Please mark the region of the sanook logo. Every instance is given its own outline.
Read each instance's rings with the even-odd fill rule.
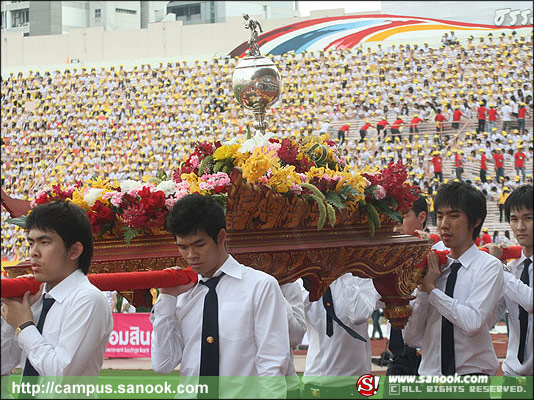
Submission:
[[[356,388],[360,394],[367,397],[372,396],[378,393],[379,383],[379,377],[368,374],[361,376],[358,380],[356,384]]]

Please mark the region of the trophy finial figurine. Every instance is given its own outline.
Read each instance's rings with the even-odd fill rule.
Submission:
[[[244,25],[245,29],[250,29],[251,33],[250,38],[248,42],[250,50],[247,52],[251,56],[261,56],[258,43],[257,42],[259,34],[263,32],[261,25],[255,18],[251,18],[248,14],[243,14],[243,18],[247,21]],[[258,30],[259,28],[259,32],[258,34]]]
[[[255,18],[251,18],[248,14],[242,14],[246,22],[244,27],[251,31],[248,43],[250,48],[246,57],[239,61],[234,71],[232,79],[232,84],[234,95],[239,103],[246,108],[253,111],[255,120],[254,128],[264,134],[267,126],[265,120],[266,109],[271,106],[279,99],[282,89],[282,83],[280,74],[278,69],[270,58],[262,56],[257,41],[259,33],[263,33],[261,25]]]

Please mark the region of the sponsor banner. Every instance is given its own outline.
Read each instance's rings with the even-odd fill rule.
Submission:
[[[152,325],[149,320],[150,313],[113,313],[113,330],[105,353],[105,357],[120,358],[151,357]]]
[[[160,376],[110,376],[88,377],[32,377],[10,376],[1,378],[1,398],[64,398],[137,399],[198,398],[199,394],[203,398],[284,398],[292,391],[287,389],[295,383],[288,384],[287,377],[185,377],[168,374]],[[359,377],[345,377],[354,383],[348,386],[338,387],[326,385],[330,379],[339,382],[339,377],[316,377],[321,384],[313,385],[310,392],[303,392],[301,398],[418,399],[532,399],[532,377],[462,376],[429,376],[419,377],[363,375]]]

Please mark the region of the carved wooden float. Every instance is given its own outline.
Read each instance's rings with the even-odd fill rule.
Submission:
[[[317,205],[296,196],[285,196],[274,192],[265,187],[249,184],[243,181],[238,170],[232,172],[232,186],[227,199],[227,249],[239,262],[272,275],[282,284],[292,282],[301,277],[310,281],[310,301],[318,300],[333,281],[348,271],[359,277],[373,278],[374,284],[386,305],[384,312],[394,327],[403,328],[412,312],[409,304],[413,290],[421,282],[424,270],[416,267],[426,256],[431,246],[431,242],[410,236],[393,234],[393,222],[384,215],[380,215],[382,227],[371,238],[366,215],[360,216],[358,210],[347,208],[335,214],[337,218],[334,227],[327,226],[317,231],[319,212]],[[95,251],[91,266],[91,273],[101,273],[158,270],[176,265],[185,266],[171,235],[166,234],[135,237],[127,248],[122,238],[105,238],[95,240]],[[6,269],[11,277],[31,270],[28,260]],[[144,291],[136,291],[128,296],[136,305],[144,302]],[[10,197],[2,193],[2,202],[10,212],[13,208]]]

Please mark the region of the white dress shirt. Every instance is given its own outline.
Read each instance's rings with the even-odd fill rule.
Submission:
[[[346,273],[331,283],[332,297],[335,313],[342,322],[367,340],[367,343],[354,338],[333,320],[333,335],[330,337],[326,335],[326,320],[327,314],[323,304],[322,298],[314,302],[309,301],[309,293],[305,292],[304,305],[309,343],[305,372],[302,379],[304,383],[313,383],[318,385],[336,387],[354,384],[354,378],[346,378],[363,375],[371,372],[371,350],[368,332],[368,320],[375,309],[380,296],[374,287],[372,279],[361,278],[354,276],[350,273]]]
[[[509,315],[508,319],[509,327],[509,336],[507,354],[502,366],[504,375],[513,376],[533,376],[533,314],[534,310],[533,303],[533,264],[531,263],[528,269],[529,279],[529,287],[520,280],[520,278],[523,268],[523,264],[526,258],[523,252],[520,258],[512,261],[508,265],[510,272],[504,272],[504,299]],[[528,312],[528,325],[524,358],[523,364],[520,364],[517,357],[519,346],[520,331],[519,314],[519,304]],[[534,258],[531,255],[530,260]]]
[[[214,276],[224,273],[216,288],[218,304],[220,352],[219,363],[220,376],[287,376],[290,357],[289,332],[285,301],[277,281],[270,275],[239,263],[230,255]],[[204,298],[208,291],[206,286],[197,283],[193,288],[178,296],[160,294],[153,308],[150,319],[153,325],[152,350],[152,367],[156,372],[166,374],[172,371],[181,363],[180,372],[181,376],[198,376],[200,371],[201,338]]]
[[[303,293],[304,289],[299,282],[299,281],[281,285],[280,287],[285,300],[288,319],[290,346],[293,347],[300,344],[306,331],[306,325],[304,311]],[[291,358],[289,363],[287,377],[286,381],[288,390],[295,390],[300,389],[300,378],[298,377],[294,366],[293,355],[291,350],[290,355]]]
[[[453,323],[456,367],[456,373],[463,375],[474,373],[495,375],[499,366],[490,335],[490,330],[493,324],[504,280],[501,262],[496,258],[479,250],[474,244],[457,259],[462,265],[458,272],[453,299],[445,294],[446,282],[450,272],[450,266],[455,260],[449,258],[443,273],[437,282],[436,287],[430,294],[417,290],[417,297],[413,304],[413,312],[404,330],[404,339],[406,344],[415,347],[422,342],[422,358],[419,370],[419,375],[441,375],[441,337],[442,315]]]
[[[42,333],[34,326],[27,327],[16,337],[14,328],[2,320],[2,375],[6,374],[18,364],[24,369],[27,356],[40,376],[98,376],[102,366],[105,352],[112,329],[113,321],[110,308],[104,294],[90,282],[79,268],[47,292],[47,284],[43,292],[47,298],[52,297],[55,301],[46,317]],[[42,297],[32,307],[34,321],[38,321],[42,307]]]

